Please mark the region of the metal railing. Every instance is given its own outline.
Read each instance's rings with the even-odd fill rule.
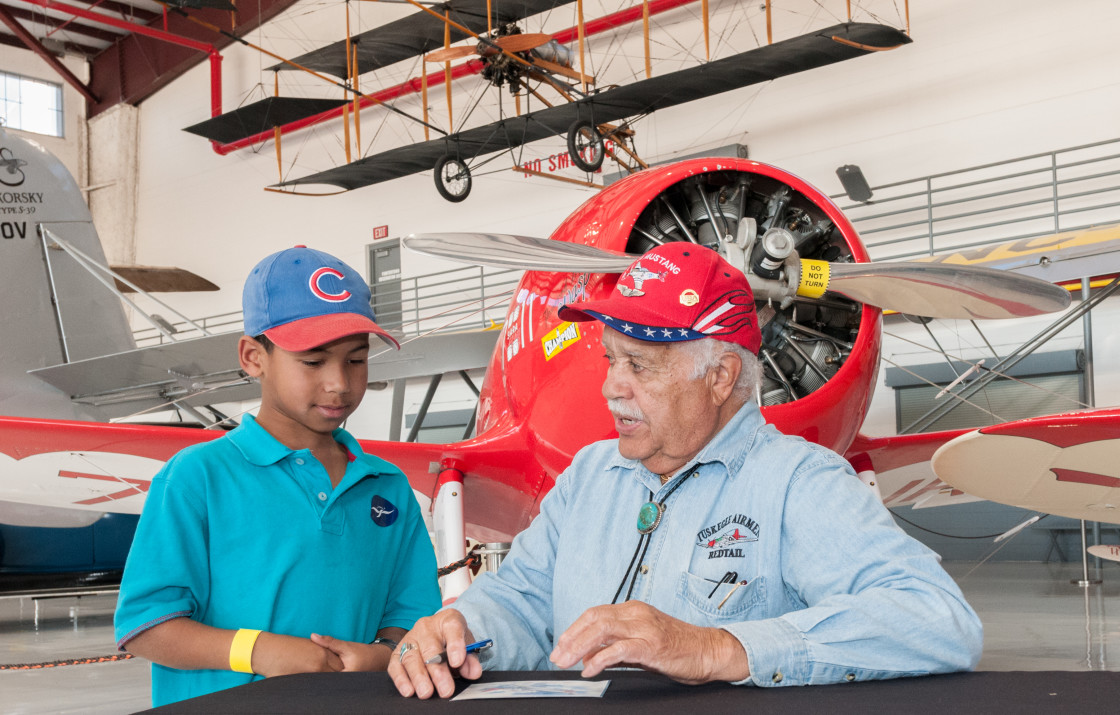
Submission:
[[[858,230],[874,260],[895,260],[1013,240],[1028,239],[1120,220],[1120,139],[1115,139],[874,187],[872,201],[852,204],[843,193],[832,196]],[[522,271],[465,267],[403,279],[374,287],[374,309],[379,322],[408,337],[431,332],[446,332],[490,327],[501,323]],[[197,322],[212,333],[242,329],[240,311],[203,318]],[[166,340],[155,328],[136,331],[137,345],[152,345]],[[173,323],[176,338],[193,337],[189,323]]]
[[[502,323],[513,291],[523,272],[511,269],[498,270],[472,266],[465,267],[389,282],[373,287],[373,307],[379,323],[394,333],[409,337],[427,333],[450,332],[491,327]],[[242,330],[242,311],[237,311],[207,317],[195,322],[211,333],[224,333]],[[133,332],[138,348],[170,342],[157,328],[148,327]],[[168,323],[175,340],[200,337],[201,333],[187,322]]]
[[[1120,139],[1115,139],[874,187],[872,199],[866,203],[844,204],[845,193],[832,196],[857,229],[874,260],[902,259],[952,250],[960,250],[1006,241],[1028,239],[1120,220]]]
[[[503,323],[510,299],[523,271],[508,269],[499,270],[475,266],[459,268],[407,278],[378,285],[373,287],[373,307],[379,323],[408,336],[440,332],[450,332],[491,327]]]
[[[193,320],[210,334],[226,333],[242,329],[242,311],[236,311],[209,316]],[[142,347],[173,342],[153,326],[133,331],[134,338],[138,347]],[[181,340],[202,337],[204,334],[185,321],[170,322],[164,321],[164,329],[170,328],[175,340]],[[160,315],[152,315],[155,319],[163,320]]]

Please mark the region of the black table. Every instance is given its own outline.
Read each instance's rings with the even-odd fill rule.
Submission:
[[[611,712],[638,714],[704,715],[727,712],[770,713],[913,713],[1017,713],[1116,712],[1120,707],[1120,672],[1047,671],[1041,672],[979,672],[822,686],[773,688],[744,688],[721,684],[684,686],[654,674],[637,671],[614,671],[607,676],[611,683],[602,699],[475,700],[455,702],[400,697],[385,673],[350,673],[304,674],[271,678],[148,711],[156,713],[336,713],[363,712],[440,713],[456,715],[530,712],[534,715]],[[578,672],[488,672],[479,682],[519,680],[578,680]],[[460,690],[470,683],[460,680]]]

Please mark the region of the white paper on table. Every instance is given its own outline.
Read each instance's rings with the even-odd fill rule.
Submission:
[[[527,680],[489,683],[478,683],[470,685],[461,693],[455,696],[452,700],[497,699],[532,698],[551,698],[602,697],[611,681],[581,681]]]

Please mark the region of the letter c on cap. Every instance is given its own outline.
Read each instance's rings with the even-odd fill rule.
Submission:
[[[309,282],[309,286],[314,295],[323,300],[333,302],[343,302],[350,298],[351,293],[344,289],[338,293],[329,293],[320,286],[320,282],[323,277],[329,275],[341,280],[344,276],[341,272],[335,269],[327,267],[323,267],[315,271],[311,276]]]

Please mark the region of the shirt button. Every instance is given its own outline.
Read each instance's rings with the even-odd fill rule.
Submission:
[[[848,682],[852,682],[856,680],[856,678],[855,674],[851,673],[850,673],[845,676],[845,678]]]
[[[327,499],[327,495],[325,492],[321,492],[318,494],[318,498],[322,501],[326,501]]]
[[[779,671],[772,676],[772,683],[778,683],[782,682],[784,675]]]
[[[641,565],[640,570],[643,575],[648,573],[650,568],[646,565]]]
[[[301,466],[305,464],[305,460],[301,458],[296,458],[295,461],[296,464]]]

